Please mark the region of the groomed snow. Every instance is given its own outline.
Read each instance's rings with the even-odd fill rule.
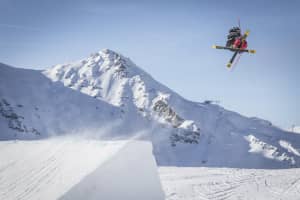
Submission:
[[[120,141],[103,141],[78,138],[72,138],[59,137],[59,138],[36,141],[0,141],[0,199],[11,200],[20,199],[24,200],[28,199],[32,200],[39,199],[47,200],[60,199],[119,199],[120,195],[125,197],[121,199],[163,199],[163,194],[159,180],[156,165],[152,153],[152,147],[150,143],[144,142]]]
[[[177,167],[160,167],[159,170],[161,180],[166,196],[166,200],[229,200],[300,200],[300,169],[287,169],[273,170],[251,169],[223,168]]]

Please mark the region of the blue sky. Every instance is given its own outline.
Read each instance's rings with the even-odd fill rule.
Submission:
[[[300,125],[300,67],[298,63],[300,41],[299,37],[300,5],[297,0],[282,1],[278,0],[226,1],[209,0],[163,1],[105,1],[37,0],[0,0],[0,62],[23,68],[43,69],[53,65],[81,59],[96,51],[107,48],[117,51],[130,58],[155,78],[188,99],[195,101],[203,101],[207,99],[218,100],[222,106],[248,116],[256,116],[270,120],[275,124],[285,128],[293,124]],[[256,55],[243,55],[238,65],[232,71],[228,71],[225,66],[233,53],[210,48],[214,44],[224,44],[229,27],[236,25],[240,17],[242,29],[250,29],[250,35],[248,39],[249,48],[258,50]]]

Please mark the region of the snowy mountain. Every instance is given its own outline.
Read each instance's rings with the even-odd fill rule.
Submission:
[[[129,118],[133,115],[138,115],[149,120],[154,120],[174,128],[172,136],[172,143],[174,146],[176,142],[199,143],[200,130],[193,121],[189,120],[189,118],[180,116],[172,107],[178,104],[183,104],[184,100],[178,95],[156,81],[148,74],[142,70],[127,58],[110,50],[106,49],[80,61],[63,65],[57,65],[45,71],[44,74],[52,80],[61,82],[67,87],[71,88],[120,108],[122,113]]]
[[[79,133],[83,132],[108,137],[124,137],[138,133],[142,133],[142,137],[152,141],[154,155],[159,166],[196,166],[229,167],[260,168],[286,168],[300,166],[300,135],[284,131],[274,126],[268,121],[256,118],[249,118],[223,108],[210,102],[201,103],[188,101],[170,89],[158,82],[127,58],[113,51],[106,49],[77,62],[54,66],[44,71],[18,69],[1,65],[0,82],[0,114],[1,139],[14,138],[34,138],[47,137],[54,134],[62,134],[67,132]]]

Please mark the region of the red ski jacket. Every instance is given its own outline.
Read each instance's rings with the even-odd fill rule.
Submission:
[[[233,46],[235,48],[239,48],[239,45],[241,49],[246,49],[247,47],[247,41],[246,40],[242,41],[241,42],[241,38],[238,38],[234,41]]]

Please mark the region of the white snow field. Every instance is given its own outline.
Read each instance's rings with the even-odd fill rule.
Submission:
[[[126,200],[153,199],[164,199],[164,195],[162,191],[155,162],[152,153],[152,148],[151,143],[147,142],[127,141],[104,141],[76,138],[69,138],[60,137],[58,138],[35,141],[0,141],[0,200],[14,200],[18,199],[27,200],[44,199],[42,200],[64,199],[122,199]]]
[[[248,200],[300,200],[300,169],[279,169],[275,170],[253,169],[222,168],[188,167],[160,167],[159,169],[161,180],[166,196],[166,200]]]

